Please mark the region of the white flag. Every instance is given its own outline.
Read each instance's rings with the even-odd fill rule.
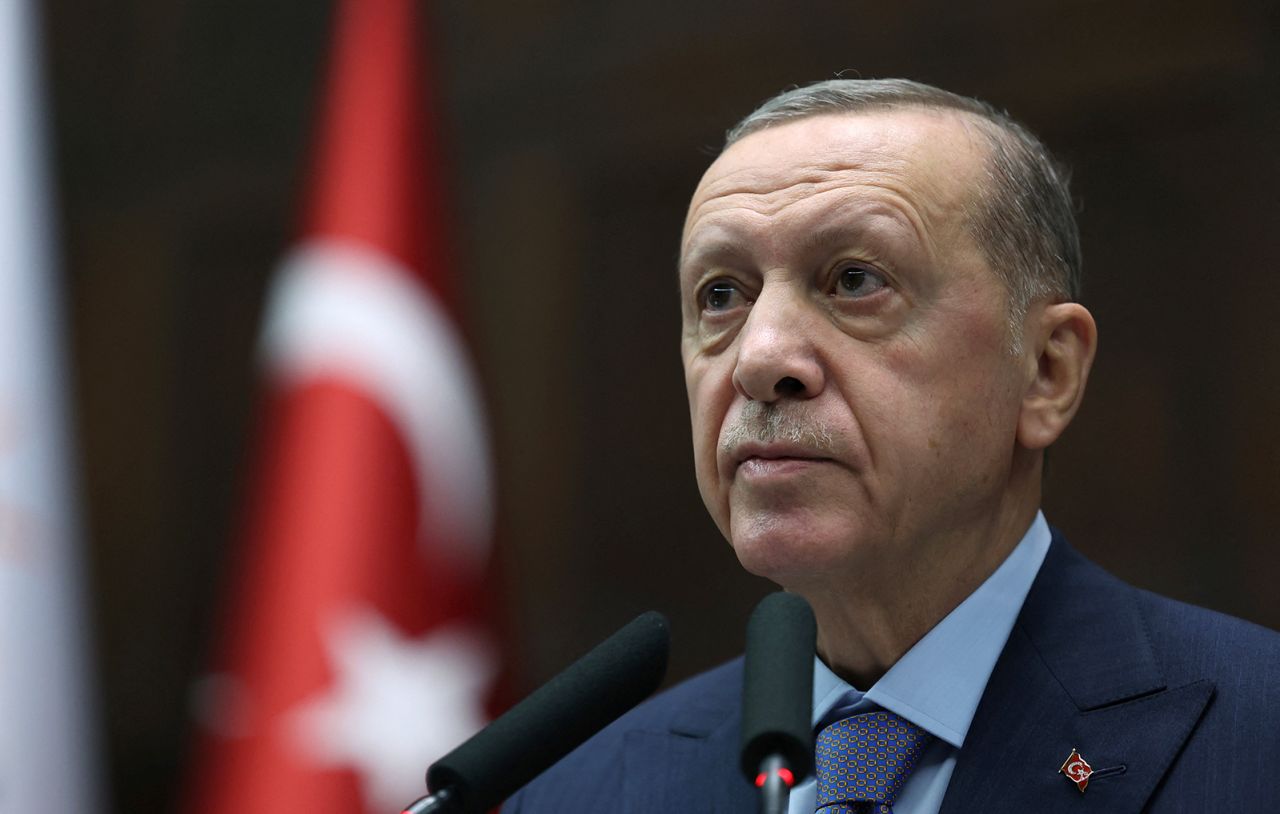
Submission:
[[[77,813],[98,811],[96,756],[92,750],[84,606],[77,519],[72,497],[62,342],[59,322],[50,184],[44,135],[38,45],[40,37],[35,5],[27,0],[0,0],[0,814]]]

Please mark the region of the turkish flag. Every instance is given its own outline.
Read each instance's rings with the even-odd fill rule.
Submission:
[[[221,661],[200,690],[202,732],[186,810],[192,814],[258,814],[392,811],[422,794],[424,768],[485,723],[485,700],[497,667],[493,644],[484,624],[491,507],[489,459],[476,383],[453,313],[436,149],[425,117],[415,0],[339,0],[333,55],[301,238],[278,270],[262,342],[268,385],[259,461]]]

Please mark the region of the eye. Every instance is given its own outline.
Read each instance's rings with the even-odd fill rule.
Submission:
[[[710,312],[721,312],[728,311],[746,304],[746,297],[738,287],[732,282],[722,279],[713,281],[702,290],[701,297],[703,310]]]
[[[855,298],[863,298],[871,295],[885,287],[887,283],[883,276],[877,272],[860,266],[848,266],[838,271],[832,296]]]

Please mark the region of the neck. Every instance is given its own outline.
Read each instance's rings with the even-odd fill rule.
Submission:
[[[930,535],[928,540],[894,542],[895,549],[909,553],[903,561],[858,567],[855,575],[846,574],[839,580],[791,588],[811,602],[818,624],[817,653],[835,673],[858,689],[868,690],[897,660],[975,590],[999,567],[1020,541],[1034,519],[1039,503],[1038,464],[1033,488],[1005,494],[997,510],[986,515],[987,521]]]

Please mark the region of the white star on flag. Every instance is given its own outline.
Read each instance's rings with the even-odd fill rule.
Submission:
[[[440,153],[423,46],[430,38],[418,19],[429,7],[417,0],[334,0],[332,50],[310,158],[312,168],[296,242],[276,275],[261,342],[267,378],[256,481],[243,525],[243,570],[235,585],[225,642],[214,667],[222,677],[207,687],[214,715],[203,728],[184,814],[379,814],[422,795],[424,769],[484,724],[484,692],[496,672],[497,642],[481,635],[502,599],[491,575],[492,480],[480,392],[458,318],[461,286],[452,269],[450,200],[442,184],[451,165]]]
[[[426,767],[480,729],[488,721],[483,700],[497,668],[492,649],[476,629],[457,626],[438,627],[419,639],[409,639],[374,609],[355,608],[333,618],[324,638],[335,675],[334,685],[308,700],[285,720],[290,745],[314,762],[329,767],[348,767],[357,771],[368,810],[394,810],[423,793]]]

